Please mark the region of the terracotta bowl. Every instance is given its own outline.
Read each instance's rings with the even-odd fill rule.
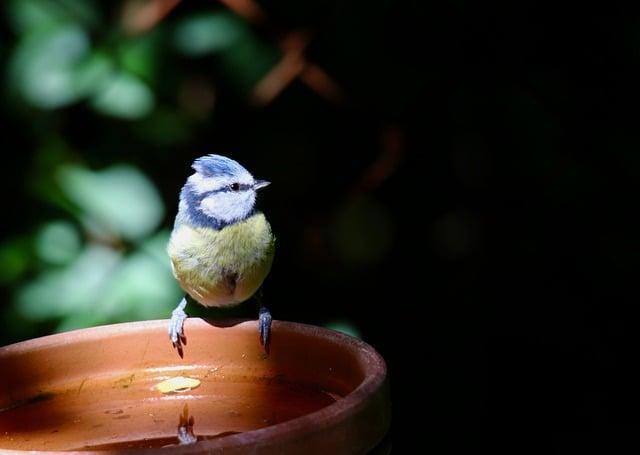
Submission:
[[[233,321],[210,323],[201,319],[188,319],[185,328],[187,341],[182,359],[172,347],[166,333],[167,321],[151,321],[111,325],[53,335],[0,348],[0,451],[7,453],[27,451],[72,451],[76,453],[117,452],[184,454],[201,453],[226,454],[365,454],[380,442],[388,431],[390,416],[384,360],[367,344],[337,332],[308,325],[277,321],[273,325],[271,354],[267,357],[260,345],[256,321]],[[161,392],[158,383],[177,377],[196,379],[190,388]]]

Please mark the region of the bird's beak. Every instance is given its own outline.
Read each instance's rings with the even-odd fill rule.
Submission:
[[[256,190],[260,189],[269,185],[271,182],[264,180],[256,180],[254,183],[253,188]]]

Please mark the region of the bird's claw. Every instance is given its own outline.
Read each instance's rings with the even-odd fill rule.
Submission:
[[[178,312],[174,311],[171,318],[169,325],[168,333],[172,343],[176,347],[182,344],[186,344],[186,338],[184,334],[184,322],[187,316],[185,312],[183,311]]]
[[[259,320],[260,342],[264,347],[266,353],[269,354],[270,350],[270,339],[271,331],[272,317],[270,313],[266,307],[261,307],[259,314]]]
[[[172,315],[168,327],[168,334],[174,348],[177,348],[181,356],[182,354],[182,345],[186,345],[186,337],[184,334],[184,322],[187,317],[187,315],[183,308],[187,305],[185,299],[179,304],[177,308],[172,311]]]

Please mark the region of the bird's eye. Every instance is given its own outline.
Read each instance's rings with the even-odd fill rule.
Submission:
[[[229,187],[231,190],[236,192],[239,191],[240,187],[239,183],[234,183],[229,186]]]

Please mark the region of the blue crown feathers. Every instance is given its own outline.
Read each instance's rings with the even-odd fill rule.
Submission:
[[[220,155],[211,154],[196,159],[192,164],[192,168],[201,174],[208,177],[213,176],[233,176],[247,172],[246,169],[234,160]]]

